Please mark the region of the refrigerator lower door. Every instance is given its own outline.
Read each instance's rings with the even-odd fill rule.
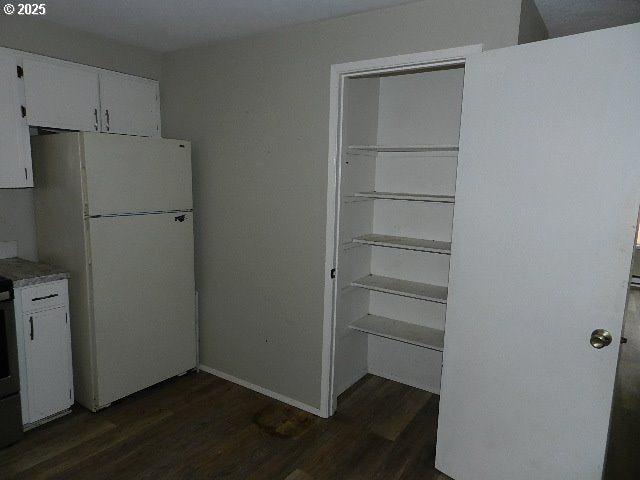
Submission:
[[[193,213],[185,212],[93,218],[89,220],[92,278],[91,276],[96,366],[94,377],[96,396],[94,410],[105,406],[116,400],[195,367],[196,363],[196,338],[193,240]]]

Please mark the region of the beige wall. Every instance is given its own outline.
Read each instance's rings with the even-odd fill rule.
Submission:
[[[319,407],[322,339],[329,103],[329,72],[333,63],[482,43],[489,49],[517,44],[521,0],[430,0],[360,15],[300,26],[164,55],[162,72],[163,134],[193,141],[194,187],[196,215],[196,278],[200,293],[201,359],[202,364],[314,407]]]
[[[0,241],[15,240],[18,242],[18,255],[23,258],[33,260],[37,260],[37,254],[35,236],[33,197],[31,189],[0,189]]]
[[[156,79],[160,79],[161,67],[161,54],[99,38],[57,25],[44,22],[28,17],[9,16],[2,14],[0,18],[0,46],[36,53],[85,64]],[[36,259],[35,233],[32,189],[0,189],[0,240],[17,240],[19,245],[19,256],[30,259]]]
[[[161,71],[161,54],[115,41],[109,40],[62,26],[25,16],[9,16],[2,14],[0,18],[0,46],[25,51],[121,72],[159,80]]]

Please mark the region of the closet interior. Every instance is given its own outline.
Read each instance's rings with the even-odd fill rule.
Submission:
[[[338,175],[339,204],[337,210],[338,241],[337,266],[337,297],[335,310],[333,395],[337,396],[367,373],[376,375],[439,394],[444,339],[448,281],[464,71],[463,63],[454,66],[347,77],[343,83]]]

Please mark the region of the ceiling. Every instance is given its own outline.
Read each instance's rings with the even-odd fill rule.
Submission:
[[[413,0],[162,0],[46,0],[46,20],[119,41],[153,50],[167,52],[219,39],[238,37],[284,26],[310,22],[409,3]]]
[[[215,40],[238,37],[289,25],[305,23],[408,3],[412,0],[162,0],[46,0],[46,20],[115,40],[161,52],[176,50]],[[559,36],[640,21],[640,0],[535,0],[552,37]]]

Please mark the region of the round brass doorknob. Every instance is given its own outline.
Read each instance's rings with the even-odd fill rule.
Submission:
[[[591,333],[590,343],[593,348],[599,349],[603,348],[607,346],[612,342],[612,338],[611,334],[607,330],[601,329],[596,329]]]

